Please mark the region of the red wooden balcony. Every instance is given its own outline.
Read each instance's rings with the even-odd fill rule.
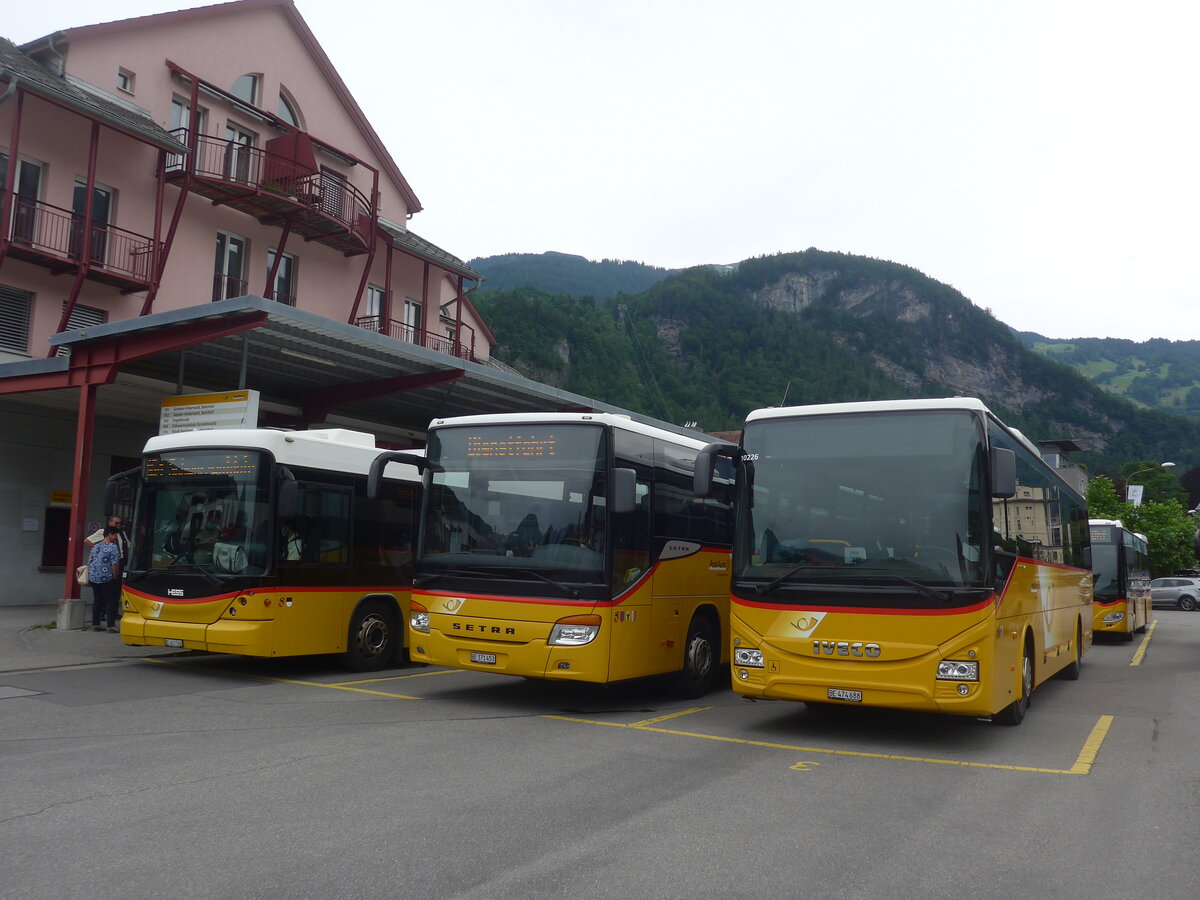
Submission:
[[[81,262],[84,249],[84,221],[81,215],[38,200],[14,196],[14,212],[5,236],[9,243],[7,255],[47,267],[57,273],[75,271]],[[127,293],[149,289],[154,279],[154,242],[150,237],[108,224],[95,222],[91,227],[87,278],[117,287]]]
[[[365,253],[370,247],[374,209],[370,200],[362,191],[334,171],[297,161],[293,156],[206,135],[200,135],[191,161],[192,175],[191,190],[213,201],[249,214],[266,224],[280,225],[290,221],[292,231],[305,239],[325,244],[349,256]],[[172,183],[181,184],[186,177],[189,158],[171,155],[168,159],[167,178]],[[183,143],[188,141],[187,129],[177,129],[174,133]]]

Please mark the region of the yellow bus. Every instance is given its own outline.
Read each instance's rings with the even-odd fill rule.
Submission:
[[[420,493],[419,473],[413,466],[391,466],[373,498],[366,497],[367,474],[379,451],[372,435],[337,428],[297,432],[233,428],[152,437],[145,446],[141,469],[110,479],[110,500],[129,481],[136,489],[128,564],[124,576],[120,633],[124,643],[139,646],[162,646],[262,657],[339,653],[351,669],[376,670],[401,659],[409,593],[413,511]]]
[[[732,681],[735,692],[753,698],[791,699],[814,704],[885,707],[983,717],[1014,726],[1024,718],[1034,689],[1052,675],[1078,678],[1081,657],[1092,641],[1092,580],[1087,564],[1088,528],[1085,500],[1044,463],[1035,445],[1003,424],[976,398],[836,404],[759,410],[748,415],[737,459],[731,601]],[[712,482],[710,461],[731,451],[714,445],[697,460],[695,489],[698,496],[720,495],[724,490]]]
[[[611,414],[537,413],[470,416],[432,421],[424,459],[414,460],[402,452],[381,454],[376,469],[396,460],[413,461],[426,471],[414,563],[409,642],[412,661],[472,670],[563,681],[601,683],[671,673],[673,689],[682,696],[698,696],[709,690],[720,673],[728,628],[729,502],[697,499],[691,491],[695,458],[707,443]]]
[[[1094,582],[1093,625],[1096,634],[1116,634],[1126,641],[1132,641],[1134,634],[1145,631],[1152,615],[1148,544],[1145,536],[1127,530],[1120,520],[1090,519],[1089,525],[1093,578]]]

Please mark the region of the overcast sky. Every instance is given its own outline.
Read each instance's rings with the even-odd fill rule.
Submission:
[[[549,250],[677,268],[817,247],[904,263],[952,286],[1011,326],[1052,336],[1200,339],[1200,97],[1200,3],[1184,0],[1124,2],[854,0],[589,0],[296,0],[296,4],[426,208],[409,223],[414,231],[462,258]],[[0,31],[20,43],[62,28],[199,5],[182,0],[125,0],[115,8],[88,0],[7,4]]]

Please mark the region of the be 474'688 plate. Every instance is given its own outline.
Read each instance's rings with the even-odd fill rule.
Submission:
[[[826,691],[828,699],[855,702],[862,702],[862,691],[830,688]]]

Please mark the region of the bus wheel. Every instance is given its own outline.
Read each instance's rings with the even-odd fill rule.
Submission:
[[[697,614],[690,623],[684,648],[684,658],[681,670],[673,676],[670,685],[671,693],[680,698],[694,698],[702,696],[711,690],[716,680],[720,657],[720,651],[717,634],[709,618]]]
[[[994,716],[993,720],[997,725],[1014,726],[1019,725],[1023,720],[1029,707],[1033,684],[1033,678],[1034,666],[1032,652],[1027,641],[1023,652],[1021,668],[1021,696],[1014,701]]]
[[[354,671],[375,671],[388,665],[396,654],[396,644],[401,638],[394,615],[382,602],[374,601],[360,605],[353,616],[349,627],[347,649],[343,659],[347,667]]]
[[[1078,680],[1080,676],[1081,666],[1081,626],[1077,622],[1073,658],[1071,663],[1059,672],[1059,676],[1064,680]]]

